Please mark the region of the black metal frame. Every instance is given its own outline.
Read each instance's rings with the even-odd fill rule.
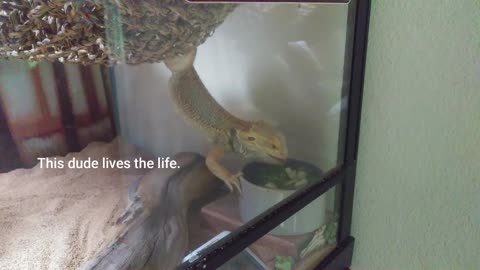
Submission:
[[[370,0],[351,1],[352,6],[349,10],[349,18],[353,20],[353,29],[349,29],[352,39],[347,41],[353,47],[347,48],[347,58],[351,60],[350,69],[346,71],[349,81],[348,88],[344,92],[344,96],[348,97],[348,111],[343,115],[345,126],[341,129],[345,139],[345,144],[340,154],[342,165],[325,176],[321,181],[295,193],[282,202],[274,206],[262,214],[242,226],[237,230],[204,250],[199,258],[192,262],[188,262],[180,265],[179,269],[195,270],[200,269],[216,269],[242,251],[314,200],[335,186],[340,185],[340,209],[338,239],[338,245],[315,269],[322,270],[326,269],[333,270],[347,269],[350,267],[353,253],[354,238],[350,235],[356,167],[362,98],[370,8]],[[342,1],[329,1],[338,3]]]

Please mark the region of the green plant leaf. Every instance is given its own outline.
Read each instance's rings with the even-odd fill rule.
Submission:
[[[337,224],[336,222],[332,222],[332,223],[327,224],[324,233],[324,237],[327,242],[328,243],[332,243],[336,241],[337,229]]]
[[[295,261],[293,257],[289,256],[275,256],[275,269],[278,270],[291,270],[293,267]]]
[[[39,63],[40,62],[34,61],[29,61],[28,64],[30,69],[35,68]]]

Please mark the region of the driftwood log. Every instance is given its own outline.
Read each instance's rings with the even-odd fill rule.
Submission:
[[[213,176],[206,167],[204,157],[191,153],[184,153],[177,155],[176,159],[181,164],[186,164],[179,170],[153,170],[143,177],[138,184],[132,184],[135,201],[131,201],[132,205],[138,203],[142,205],[133,207],[138,211],[143,212],[127,223],[125,230],[108,248],[100,253],[97,258],[87,264],[82,270],[168,270],[177,268],[185,255],[188,245],[188,217],[192,210],[199,210],[194,205],[198,207],[211,201],[222,193],[221,189],[222,185],[220,181]]]
[[[0,175],[0,270],[29,270],[34,269],[57,270],[114,270],[128,269],[133,270],[168,270],[176,268],[188,252],[189,244],[189,232],[197,223],[198,212],[202,206],[226,193],[226,187],[209,172],[201,155],[193,153],[181,153],[172,157],[180,167],[175,169],[65,169],[46,169],[39,166],[29,169],[21,169]],[[93,143],[80,152],[69,154],[65,157],[57,157],[56,160],[89,159],[100,160],[104,157],[120,160],[132,160],[138,157],[145,159],[154,159],[116,138],[112,143]]]

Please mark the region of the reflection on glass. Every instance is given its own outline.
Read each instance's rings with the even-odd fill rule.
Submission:
[[[265,270],[269,269],[267,265],[257,256],[251,250],[247,248],[247,249],[238,254],[227,263],[218,268],[220,270],[257,270]]]
[[[248,266],[248,269],[256,269],[303,270],[312,269],[331,251],[336,247],[337,226],[338,218],[334,212],[329,212],[326,219],[318,222],[317,228],[307,233],[300,234],[291,232],[286,232],[282,224],[257,241],[241,253],[223,265],[221,269],[247,269],[242,267]],[[295,216],[294,215],[284,223],[291,223]]]
[[[242,172],[239,181],[242,194],[235,192],[204,207],[201,214],[208,216],[207,221],[218,232],[226,230],[232,231],[312,181],[318,181],[322,175],[338,165],[338,150],[341,143],[339,132],[342,111],[346,109],[342,97],[342,88],[344,84],[344,70],[348,5],[340,4],[305,4],[300,5],[284,4],[242,4],[236,8],[205,42],[198,48],[194,63],[194,68],[206,89],[218,103],[229,113],[242,120],[261,120],[269,123],[284,135],[288,149],[289,164],[261,169],[247,174],[243,169],[252,165],[254,160],[237,153],[218,158],[220,165],[233,173]],[[202,124],[191,125],[191,120],[184,121],[185,114],[171,98],[169,83],[172,73],[164,64],[153,65],[125,66],[117,69],[119,84],[117,95],[121,133],[131,141],[159,156],[173,155],[181,151],[199,152],[206,156],[214,149],[215,143],[209,143],[207,139],[212,139],[204,130]],[[333,192],[328,192],[278,229],[279,231],[303,233],[313,231],[319,224],[310,220],[326,220],[325,213],[332,209],[335,200]],[[198,101],[194,105],[208,116],[207,121],[218,119],[219,115],[212,114],[211,106]]]
[[[339,131],[342,111],[346,109],[342,95],[348,5],[285,5],[247,4],[238,7],[198,50],[194,65],[205,86],[215,99],[227,110],[241,119],[261,119],[269,122],[285,136],[288,147],[289,158],[284,165],[266,163],[236,156],[224,158],[230,169],[243,172],[240,178],[241,193],[232,193],[201,208],[204,240],[191,245],[192,250],[221,231],[234,231],[240,226],[305,186],[322,178],[325,173],[338,165],[338,151],[342,143]],[[278,236],[285,236],[310,234],[329,222],[331,214],[336,206],[335,191],[331,190],[304,208],[271,232]],[[174,114],[162,116],[176,129],[168,130],[159,128],[152,131],[159,136],[150,137],[141,123],[136,123],[140,132],[131,133],[132,138],[143,136],[141,141],[158,149],[159,153],[175,152],[177,147],[171,144],[150,144],[144,140],[156,140],[167,133],[183,141],[182,146],[208,154],[211,146],[203,143],[203,133],[186,125]],[[147,69],[135,70],[129,69],[128,75],[137,80],[131,87],[150,88],[143,74]],[[168,90],[167,80],[169,71],[163,67],[147,71],[160,75],[154,82],[158,86]],[[134,95],[144,101],[155,95],[167,113],[166,106],[171,106],[164,91],[148,92],[144,98]],[[125,91],[120,94],[127,100],[132,95]],[[131,122],[126,122],[126,129],[130,131]],[[293,20],[281,20],[287,15]],[[144,109],[136,109],[140,114]]]

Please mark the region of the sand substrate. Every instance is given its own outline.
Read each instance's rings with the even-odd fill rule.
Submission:
[[[31,169],[19,169],[8,173],[0,174],[0,270],[63,270],[76,269],[109,244],[122,230],[122,226],[113,224],[127,205],[127,194],[129,183],[145,174],[146,170],[124,169],[44,169],[38,165]],[[100,160],[103,156],[112,159],[131,159],[142,155],[139,151],[119,138],[110,143],[92,143],[79,153],[72,153],[65,157],[56,157],[66,162],[74,157],[78,159],[86,159],[90,157]]]

